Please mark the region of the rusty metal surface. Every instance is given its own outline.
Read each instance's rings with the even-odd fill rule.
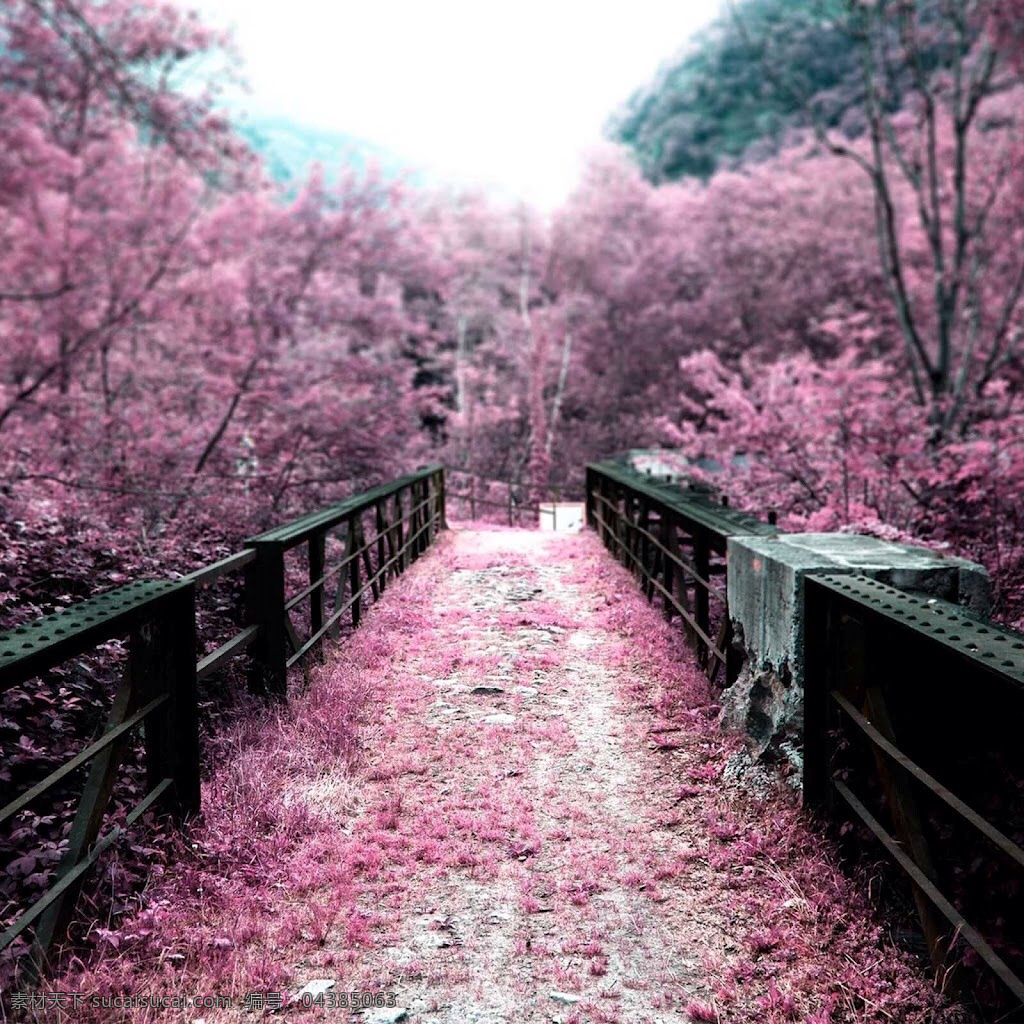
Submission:
[[[90,598],[0,635],[0,693],[114,636],[127,632],[153,602],[192,583],[186,580],[141,580]]]
[[[980,620],[955,604],[942,600],[905,592],[862,575],[814,574],[807,577],[807,601],[814,600],[814,587],[818,586],[894,624],[905,628],[1017,686],[1024,689],[1024,634],[988,621]]]
[[[719,504],[707,494],[697,491],[685,492],[675,485],[649,477],[612,460],[587,465],[587,469],[647,498],[654,503],[674,512],[691,526],[701,526],[723,540],[727,537],[749,535],[774,536],[779,532],[776,527],[748,513]]]

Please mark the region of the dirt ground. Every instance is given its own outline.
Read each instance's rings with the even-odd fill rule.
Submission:
[[[445,1022],[563,1021],[571,1017],[599,1020],[688,1020],[671,1008],[708,993],[699,968],[704,952],[724,952],[733,930],[701,897],[712,880],[674,806],[675,768],[689,760],[685,749],[659,747],[672,733],[653,734],[649,712],[628,708],[618,696],[623,676],[635,671],[636,655],[597,619],[609,596],[573,578],[571,558],[550,565],[549,547],[573,544],[529,532],[461,532],[452,538],[456,566],[430,609],[460,654],[447,672],[434,672],[429,652],[407,651],[400,670],[418,674],[424,689],[405,729],[381,753],[382,764],[397,756],[414,761],[415,787],[390,779],[378,785],[399,789],[427,821],[440,816],[481,839],[480,861],[463,871],[410,877],[401,899],[401,927],[366,958],[392,975],[401,1002],[411,1014]]]

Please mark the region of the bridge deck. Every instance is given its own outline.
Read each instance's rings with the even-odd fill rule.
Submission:
[[[798,818],[793,798],[764,782],[760,798],[733,785],[736,745],[718,735],[713,694],[680,641],[593,536],[468,528],[443,535],[438,551],[415,565],[293,706],[294,719],[272,721],[206,786],[204,823],[195,836],[201,864],[170,869],[153,896],[168,901],[147,924],[149,949],[164,951],[149,961],[123,946],[103,975],[137,990],[233,994],[236,1010],[195,1013],[206,1021],[232,1020],[244,991],[282,992],[286,1000],[312,981],[335,982],[328,996],[352,990],[393,992],[401,1009],[368,1012],[363,1020],[462,1022],[761,1020],[808,1019],[835,999],[838,1020],[861,1020],[866,998],[884,1008],[893,992],[903,1020],[935,999],[928,982],[878,942],[855,888],[839,876]],[[97,976],[67,978],[76,991],[95,989]],[[340,1012],[313,1010],[308,1019],[346,1019]]]

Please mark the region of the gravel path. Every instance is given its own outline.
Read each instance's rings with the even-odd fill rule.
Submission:
[[[625,706],[618,695],[623,677],[635,671],[633,653],[599,620],[609,598],[577,577],[574,555],[584,542],[532,533],[462,531],[452,537],[453,572],[444,586],[434,589],[426,613],[454,650],[450,665],[438,666],[434,651],[408,648],[393,663],[394,676],[418,678],[420,692],[395,715],[396,733],[369,764],[384,766],[399,758],[418,779],[411,790],[406,776],[379,780],[364,813],[401,798],[405,814],[395,826],[408,843],[434,832],[440,844],[456,831],[479,844],[462,871],[422,869],[409,874],[390,904],[401,916],[393,935],[366,952],[361,967],[383,977],[412,1014],[441,1022],[563,1021],[573,1019],[679,1021],[691,1019],[671,1008],[705,993],[699,968],[702,952],[724,949],[730,929],[700,898],[708,883],[707,868],[696,862],[693,842],[664,811],[674,800],[670,768],[683,753],[654,750],[650,716]],[[371,889],[364,897],[370,906],[386,896]]]

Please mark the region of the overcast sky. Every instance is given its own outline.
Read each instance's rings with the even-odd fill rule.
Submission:
[[[182,5],[199,9],[211,24],[233,26],[252,93],[247,103],[255,113],[286,116],[310,126],[346,132],[382,145],[403,160],[457,181],[496,185],[548,209],[566,195],[578,176],[580,154],[599,140],[605,119],[701,26],[714,18],[718,0],[516,0],[512,4],[488,0],[334,0],[178,0]]]

